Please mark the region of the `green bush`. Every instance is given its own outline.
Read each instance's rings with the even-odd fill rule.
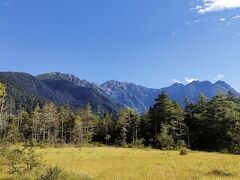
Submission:
[[[174,140],[172,136],[170,134],[169,136],[168,130],[165,126],[160,134],[159,132],[159,134],[156,137],[156,144],[158,148],[167,149],[173,149],[174,144]]]
[[[141,140],[134,140],[132,143],[128,144],[128,147],[131,148],[143,148],[144,146],[144,139],[139,139]]]
[[[230,146],[229,151],[230,152],[237,155],[240,155],[240,136],[238,140],[239,141],[238,144],[233,144],[235,145]]]
[[[78,175],[70,173],[68,173],[64,171],[60,168],[56,166],[57,167],[51,167],[46,170],[45,173],[40,176],[41,177],[36,179],[41,180],[87,180],[91,179],[90,177],[86,176]]]
[[[51,167],[47,169],[46,173],[41,176],[39,180],[58,180],[63,172],[62,169],[61,169],[58,167]]]
[[[180,151],[180,155],[188,155],[190,152],[190,150],[186,148],[181,148]]]
[[[22,174],[26,172],[28,172],[41,165],[41,159],[39,155],[35,153],[33,149],[32,148],[24,147],[3,147],[0,149],[1,159],[1,166],[2,166],[6,167],[7,171],[6,173],[11,174]]]
[[[186,148],[187,146],[186,142],[183,140],[179,140],[178,142],[177,140],[176,147],[177,149]]]

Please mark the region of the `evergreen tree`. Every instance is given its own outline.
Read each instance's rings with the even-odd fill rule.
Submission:
[[[171,149],[174,145],[174,140],[172,136],[170,135],[169,131],[169,127],[166,125],[164,125],[161,130],[161,132],[157,135],[156,140],[156,146],[163,149]]]
[[[111,140],[111,136],[110,134],[111,128],[113,124],[112,123],[112,118],[110,114],[108,113],[103,113],[105,114],[101,117],[97,118],[96,127],[95,129],[94,140],[95,141],[107,144],[109,144],[110,138]]]
[[[230,150],[231,145],[234,140],[233,136],[232,135],[239,132],[240,116],[240,112],[239,105],[234,102],[235,101],[230,101],[226,95],[222,94],[219,94],[213,98],[208,104],[206,108],[206,112],[204,114],[205,118],[209,121],[205,123],[204,130],[205,138],[207,134],[209,136],[208,137],[205,141],[205,148],[207,147],[214,150],[219,151],[226,149]]]
[[[80,116],[76,116],[74,122],[75,126],[74,124],[73,135],[73,141],[76,145],[80,145],[83,141],[84,136],[83,135],[83,121],[81,117]]]
[[[61,143],[64,143],[68,141],[66,140],[69,140],[72,135],[70,134],[72,133],[71,130],[72,129],[74,128],[74,123],[72,121],[71,109],[68,108],[70,107],[60,106],[58,109],[58,117],[59,125],[58,130],[60,138]],[[69,138],[67,138],[67,133],[69,136]],[[75,121],[75,116],[74,119]]]
[[[7,94],[5,85],[4,85],[0,83],[0,117],[3,113],[3,108],[4,106],[5,98]]]
[[[128,124],[127,128],[128,136],[128,142],[134,142],[138,141],[139,137],[139,132],[140,118],[138,114],[138,113],[131,109],[127,111],[128,117]]]
[[[151,114],[154,129],[155,135],[156,137],[160,131],[161,133],[161,127],[169,121],[169,118],[171,118],[170,113],[169,115],[170,111],[169,111],[172,107],[172,103],[170,99],[168,97],[166,93],[161,93],[157,99],[156,98],[155,103],[153,107],[149,113]]]
[[[8,128],[4,137],[5,142],[9,143],[10,144],[15,144],[23,140],[23,135],[19,130],[19,124],[17,118],[17,117],[12,116],[8,116],[7,119],[8,124]]]
[[[5,130],[6,130],[7,124],[7,123],[3,116],[3,111],[4,107],[5,99],[7,93],[6,91],[6,87],[2,84],[0,82],[0,141],[3,135]]]
[[[139,130],[140,130],[139,133],[139,137],[140,139],[144,139],[144,144],[147,145],[151,144],[153,143],[154,131],[154,130],[152,126],[152,118],[150,114],[152,113],[145,113],[140,117]]]
[[[119,117],[117,125],[118,133],[118,140],[117,138],[118,143],[122,145],[122,146],[126,146],[127,144],[127,138],[128,128],[129,124],[128,119],[129,118],[128,111],[127,109],[122,109],[119,114]]]
[[[156,142],[160,132],[161,133],[162,133],[163,127],[168,127],[168,130],[169,134],[174,140],[175,145],[176,145],[181,141],[185,140],[186,138],[186,126],[184,122],[184,112],[182,108],[175,102],[171,101],[168,97],[166,93],[161,93],[157,99],[155,104],[151,110],[149,112],[152,118],[152,124],[155,134],[155,145],[160,144]]]
[[[197,98],[197,102],[195,104],[191,102],[185,101],[185,122],[187,126],[187,141],[188,146],[194,149],[198,149],[201,143],[199,140],[204,138],[200,138],[203,134],[202,130],[204,129],[204,122],[205,124],[204,117],[204,113],[206,110],[207,103],[210,101],[202,94]]]
[[[83,136],[84,136],[83,138],[85,142],[90,143],[92,140],[94,134],[94,130],[96,122],[96,117],[92,112],[91,105],[89,104],[87,104],[83,109],[80,114],[81,117],[83,121]]]
[[[59,130],[59,119],[57,115],[57,111],[55,105],[51,103],[47,103],[49,104],[45,104],[42,111],[42,137],[43,141],[54,142],[56,142],[58,136]]]
[[[18,126],[18,130],[23,136],[25,140],[31,139],[32,137],[32,119],[30,117],[29,113],[25,112],[26,111],[21,111],[19,115],[17,116]]]
[[[41,128],[41,117],[42,119],[41,114],[42,116],[41,111],[41,110],[38,104],[37,106],[34,110],[32,114],[32,139],[37,140],[35,141],[39,141],[40,140]]]

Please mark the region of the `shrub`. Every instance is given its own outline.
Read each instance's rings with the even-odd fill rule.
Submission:
[[[128,144],[124,144],[124,143],[120,145],[120,147],[125,148],[129,148]]]
[[[180,151],[180,155],[188,155],[190,152],[190,150],[186,148],[181,148]]]
[[[70,173],[68,173],[64,171],[60,168],[56,166],[57,167],[51,167],[46,170],[44,174],[40,176],[41,177],[36,179],[41,180],[87,180],[91,179],[91,178],[85,175],[86,176],[82,175],[78,175]]]
[[[41,164],[41,160],[40,156],[35,153],[32,148],[24,147],[26,148],[16,147],[4,147],[0,149],[1,159],[1,166],[5,166],[8,174],[22,174],[26,172],[28,172],[39,166]]]
[[[230,152],[237,155],[240,155],[240,137],[239,139],[239,144],[236,144],[232,146],[230,146],[229,151]]]
[[[139,139],[141,140],[135,140],[127,146],[130,148],[143,148],[144,146],[144,141],[146,140],[143,139]]]
[[[178,145],[176,147],[177,149],[186,148],[187,146],[186,142],[183,140],[179,140],[179,142],[178,140],[176,144]]]
[[[172,136],[168,134],[168,130],[167,128],[163,128],[162,132],[157,135],[156,139],[156,143],[157,147],[164,149],[172,149],[172,148],[174,144],[174,140]]]
[[[60,176],[63,172],[62,169],[61,169],[58,167],[51,167],[47,169],[46,173],[41,176],[40,179],[41,180],[58,180]]]
[[[49,143],[42,141],[41,140],[38,144],[38,147],[42,149],[44,149],[50,147]]]

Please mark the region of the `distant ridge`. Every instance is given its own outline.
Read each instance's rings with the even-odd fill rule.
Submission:
[[[31,109],[34,105],[43,103],[47,101],[65,105],[69,105],[75,107],[81,107],[89,103],[91,104],[94,110],[99,110],[103,112],[107,111],[117,113],[121,108],[126,107],[132,108],[141,113],[147,111],[154,103],[154,101],[161,92],[166,92],[172,100],[176,101],[184,107],[184,100],[186,97],[190,101],[195,102],[197,97],[201,94],[204,94],[207,98],[211,98],[221,92],[226,93],[230,91],[236,95],[240,94],[229,85],[223,81],[218,81],[214,83],[207,81],[194,81],[186,85],[179,83],[175,83],[169,87],[158,89],[149,88],[142,86],[136,85],[132,83],[115,81],[115,80],[108,81],[99,86],[96,84],[79,78],[73,75],[56,72],[47,73],[35,76],[26,73],[12,72],[0,72],[0,81],[8,86],[8,101],[14,102],[15,106],[19,106],[19,108]]]
[[[187,98],[190,102],[195,102],[197,97],[202,94],[208,98],[212,98],[220,92],[226,93],[230,91],[235,95],[239,95],[239,93],[229,85],[223,81],[217,81],[216,83],[212,83],[209,81],[194,81],[186,85],[179,83],[175,83],[170,86],[165,88],[157,89],[148,88],[130,83],[125,83],[114,81],[109,81],[101,85],[101,86],[110,96],[118,102],[127,106],[135,109],[141,112],[148,110],[151,105],[153,105],[154,101],[161,92],[166,92],[172,100],[177,101],[180,105],[184,106],[184,99]]]

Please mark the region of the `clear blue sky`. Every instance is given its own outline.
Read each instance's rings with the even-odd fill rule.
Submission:
[[[240,0],[226,0],[224,4],[217,0],[208,0],[207,4],[200,0],[74,0],[0,0],[0,71],[21,71],[30,73],[35,75],[40,73],[56,71],[74,74],[81,78],[100,83],[112,79],[131,82],[149,87],[159,88],[170,85],[175,81],[180,81],[184,83],[192,79],[209,80],[213,82],[217,79],[223,79],[239,91],[240,89]]]

